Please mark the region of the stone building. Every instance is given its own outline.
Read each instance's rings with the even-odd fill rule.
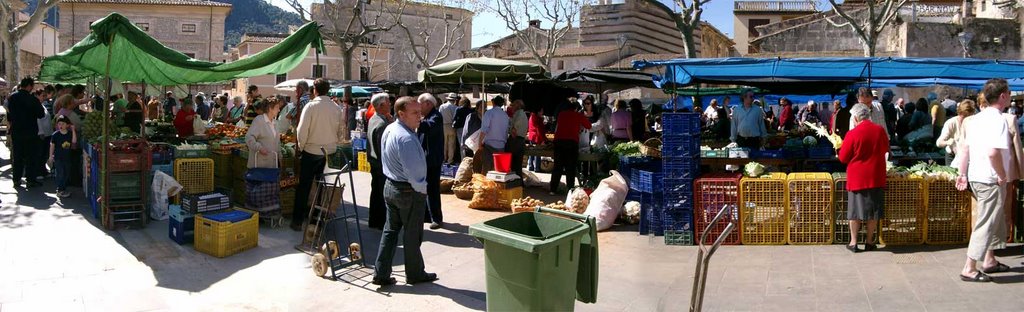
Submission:
[[[333,78],[339,78],[343,65],[340,47],[332,42],[325,41],[326,51],[317,57],[315,49],[311,49],[300,65],[286,74],[257,76],[232,81],[231,94],[244,94],[246,89],[250,85],[258,85],[263,95],[278,94],[290,95],[294,92],[286,92],[272,89],[277,84],[292,79],[324,77]],[[388,70],[390,66],[390,59],[393,51],[388,48],[372,45],[360,45],[354,55],[352,75],[362,81],[372,81],[389,80],[392,72]],[[231,60],[241,59],[255,54],[269,48],[285,39],[289,34],[250,34],[243,35],[238,46],[230,52]]]
[[[403,29],[397,26],[388,31],[371,34],[362,44],[390,51],[388,55],[386,74],[374,73],[371,67],[369,77],[387,77],[382,79],[401,81],[416,80],[418,71],[424,68],[423,64],[417,61],[411,52],[413,48],[432,54],[426,57],[429,63],[438,52],[443,50],[445,29],[452,30],[457,40],[453,39],[447,56],[435,64],[462,58],[463,52],[469,50],[472,45],[473,12],[465,9],[411,1],[406,1],[400,17],[404,25],[408,26],[417,43],[415,48],[409,37]],[[394,17],[392,11],[397,11],[397,1],[383,0],[386,7],[385,12],[380,12],[380,6],[375,2],[364,6],[363,18],[369,24],[379,15],[379,24],[390,25]],[[333,31],[335,23],[329,20],[322,3],[313,3],[311,9],[311,18],[325,26],[324,31]],[[337,19],[341,25],[347,25],[352,18],[351,10],[343,10]],[[358,0],[340,0],[335,2],[342,7],[352,8]],[[433,34],[424,48],[423,37],[417,35],[426,30]],[[328,70],[327,77],[341,79],[343,75]],[[354,54],[353,68],[362,57],[360,52]],[[341,57],[340,51],[336,54],[327,55]],[[464,19],[460,27],[456,27]],[[352,78],[360,78],[357,74]]]
[[[734,33],[735,47],[740,54],[744,55],[757,52],[757,49],[749,44],[750,40],[762,36],[757,27],[771,24],[778,23],[811,14],[817,13],[814,2],[809,1],[734,1]]]
[[[524,54],[529,52],[529,46],[521,41],[517,36],[518,35],[514,33],[465,52],[465,57],[479,57],[483,56],[495,58],[506,58],[516,55]],[[541,20],[533,20],[528,22],[528,27],[520,31],[526,34],[527,40],[533,43],[540,50],[547,49],[549,44],[545,29],[541,29]],[[572,28],[565,33],[558,41],[558,46],[563,47],[576,47],[581,46],[580,32],[580,28]]]
[[[152,37],[168,47],[200,60],[217,61],[224,61],[226,57],[224,50],[225,21],[231,9],[231,4],[204,0],[63,0],[58,4],[59,14],[58,22],[60,35],[60,50],[65,50],[81,40],[90,33],[89,24],[114,12],[123,15]]]
[[[39,72],[42,59],[60,52],[57,45],[59,39],[59,35],[56,28],[44,22],[42,22],[30,32],[20,41],[19,48],[20,71],[16,77],[37,76]],[[20,1],[13,1],[13,7],[18,13],[18,23],[22,23],[29,20],[30,16],[22,11],[26,5]],[[0,45],[0,74],[6,72],[5,63],[5,53],[6,46]]]

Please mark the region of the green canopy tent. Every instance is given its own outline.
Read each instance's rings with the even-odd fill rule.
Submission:
[[[364,88],[355,86],[350,86],[347,88],[350,88],[352,93],[350,98],[360,98],[371,97],[372,93]],[[346,94],[346,87],[341,87],[339,88],[333,88],[329,90],[328,95],[334,97],[344,97]]]
[[[232,79],[287,72],[299,65],[309,52],[311,46],[323,52],[323,43],[316,23],[306,24],[279,44],[246,58],[228,63],[217,63],[193,59],[178,51],[168,48],[149,36],[121,14],[113,13],[89,25],[91,33],[68,50],[44,59],[40,71],[39,80],[44,82],[83,83],[91,78],[102,77],[109,81],[113,79],[150,85],[170,86],[227,81]],[[100,181],[103,185],[100,196],[106,200],[109,191],[106,161],[100,161]],[[109,123],[103,123],[101,145],[101,159],[106,159],[109,148]],[[100,110],[104,115],[109,115],[109,105],[101,105]],[[107,83],[106,94],[111,94],[112,83]]]
[[[550,74],[541,66],[536,64],[484,57],[468,58],[446,62],[423,70],[418,73],[418,81],[425,83],[470,84],[479,84],[510,82],[522,81],[534,79],[550,79]]]

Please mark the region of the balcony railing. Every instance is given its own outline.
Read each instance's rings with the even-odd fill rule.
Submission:
[[[734,11],[770,12],[813,12],[817,10],[814,3],[810,1],[736,1],[734,4]]]

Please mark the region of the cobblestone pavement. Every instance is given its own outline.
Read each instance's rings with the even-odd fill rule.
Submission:
[[[195,251],[191,245],[179,246],[167,238],[167,221],[153,221],[143,230],[105,231],[93,217],[80,189],[74,187],[71,199],[56,199],[51,180],[42,189],[12,189],[7,150],[0,149],[0,311],[146,311],[150,310],[287,311],[334,310],[375,311],[444,311],[485,310],[485,282],[482,244],[466,234],[469,225],[505,214],[501,212],[466,210],[464,201],[443,194],[447,227],[437,231],[426,230],[423,251],[428,271],[439,273],[440,280],[432,284],[404,285],[404,272],[397,266],[399,285],[381,289],[369,283],[371,269],[364,268],[348,271],[341,282],[324,279],[312,275],[308,256],[292,248],[302,237],[291,230],[260,227],[259,247],[221,260]],[[724,246],[713,258],[708,280],[705,311],[1024,311],[1024,271],[1020,245],[998,253],[1001,261],[1014,267],[1013,272],[997,274],[995,283],[975,284],[958,281],[957,275],[964,258],[965,246],[882,247],[879,251],[854,255],[839,245],[822,246]],[[600,234],[600,282],[598,304],[576,304],[578,311],[685,311],[689,303],[697,247],[665,246],[660,239],[636,235],[636,227],[622,226]],[[360,205],[367,204],[369,175],[355,172],[356,198]],[[364,250],[370,261],[375,258],[380,232],[363,230]],[[530,188],[526,194],[547,201],[555,201],[542,189]],[[401,265],[401,251],[395,260]],[[365,219],[365,208],[358,210]]]

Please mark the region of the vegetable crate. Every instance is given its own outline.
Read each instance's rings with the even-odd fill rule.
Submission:
[[[286,217],[291,217],[295,206],[295,197],[296,191],[294,187],[282,190],[280,194],[280,203],[282,215]]]
[[[365,138],[355,138],[357,139],[352,139],[351,143],[352,145],[352,149],[356,151],[365,151],[367,148],[368,140]]]
[[[699,135],[701,130],[701,115],[698,113],[662,113],[663,133],[666,135]]]
[[[639,233],[642,235],[649,235],[660,236],[663,234],[662,211],[663,198],[662,194],[643,193],[639,193],[641,208],[640,214]]]
[[[209,146],[201,144],[199,144],[205,146],[205,148],[195,149],[187,149],[175,148],[174,155],[176,159],[189,158],[208,158],[210,153],[209,150]]]
[[[624,177],[631,177],[631,170],[636,167],[651,166],[657,162],[653,158],[649,157],[637,156],[620,156],[618,160],[618,172]]]
[[[666,245],[693,245],[694,242],[692,234],[693,230],[693,210],[669,210],[665,209],[662,213],[663,233]]]
[[[195,218],[190,216],[181,221],[171,218],[168,221],[169,224],[168,229],[168,235],[170,239],[180,245],[193,243],[194,239],[194,234]]]
[[[364,151],[359,151],[357,154],[357,167],[358,171],[365,172],[370,172],[370,166],[367,159],[367,153]],[[444,173],[443,168],[445,167],[442,167],[442,174]]]
[[[739,209],[739,196],[740,174],[705,174],[694,183],[696,207],[694,211],[695,227],[696,232],[702,232],[722,209],[727,209],[731,211],[725,218],[709,231],[709,236],[714,238],[721,235],[729,223],[735,222],[738,226],[740,222]],[[729,234],[722,244],[736,245],[741,243],[741,231],[737,230]]]
[[[217,178],[231,178],[233,166],[232,161],[232,154],[219,152],[213,152],[210,156],[214,163],[214,176]]]
[[[834,234],[833,243],[838,244],[848,244],[851,239],[850,235],[849,222],[847,218],[848,204],[848,193],[846,187],[847,184],[846,173],[832,173],[834,184],[833,204],[834,216]],[[862,225],[858,231],[857,238],[857,242],[867,242],[866,237],[866,225]]]
[[[648,193],[662,192],[662,176],[661,172],[655,172],[644,170],[631,170],[631,177],[629,181],[629,188],[632,190]]]
[[[665,186],[664,191],[664,208],[670,210],[693,210],[694,206],[694,194],[693,187],[694,180],[690,179],[667,179],[663,181]]]
[[[354,154],[350,146],[339,146],[337,150],[333,153],[327,156],[327,164],[329,168],[334,169],[340,169],[345,166],[352,164]],[[356,167],[351,169],[357,169]]]
[[[153,164],[151,172],[155,175],[155,172],[159,171],[164,173],[172,177],[174,176],[173,163],[170,164],[154,165]]]
[[[511,210],[511,206],[512,200],[522,198],[523,196],[523,189],[522,185],[517,187],[507,188],[498,190],[498,194],[497,205],[496,209],[506,209]]]
[[[147,191],[151,189],[146,187],[146,174],[141,172],[133,172],[131,173],[109,173],[108,176],[107,186],[109,186],[109,190],[107,195],[108,201],[115,202],[145,202]],[[104,187],[103,183],[98,183],[99,194],[102,194]]]
[[[830,173],[790,173],[787,177],[787,186],[786,193],[788,229],[787,240],[789,244],[798,245],[825,244],[831,244],[833,240],[834,222],[833,217],[833,180]]]
[[[787,234],[786,183],[787,175],[783,173],[772,173],[756,178],[741,178],[740,183],[740,198],[741,242],[745,245],[784,245],[787,241]]]
[[[701,156],[700,142],[700,137],[696,135],[666,135],[662,137],[663,144],[661,149],[662,157],[697,157]]]
[[[888,177],[885,192],[885,213],[880,225],[880,235],[881,243],[885,245],[919,245],[925,242],[926,225],[925,221],[926,217],[924,180],[920,178],[898,178]]]
[[[182,195],[181,204],[182,209],[192,214],[204,213],[206,212],[230,208],[230,195],[217,191],[212,192],[199,194],[188,194]]]
[[[217,214],[200,214],[195,217],[195,241],[194,246],[197,251],[221,258],[229,256],[258,246],[259,212],[236,208],[231,211]]]
[[[214,189],[214,161],[209,158],[186,158],[184,159],[176,159],[174,167],[175,173],[174,177],[183,188],[179,196],[186,194],[198,194],[212,192]]]
[[[664,179],[694,179],[698,178],[700,169],[699,168],[699,157],[682,157],[678,158],[672,157],[667,157],[662,159],[662,173]]]
[[[968,242],[971,230],[971,202],[970,193],[956,190],[954,182],[945,180],[931,180],[926,182],[926,210],[927,216],[925,228],[927,234],[925,240],[926,244],[963,244]]]
[[[123,228],[144,228],[148,220],[147,210],[144,204],[139,203],[125,204],[116,204],[107,202],[101,214],[103,227],[108,230],[117,230]]]

